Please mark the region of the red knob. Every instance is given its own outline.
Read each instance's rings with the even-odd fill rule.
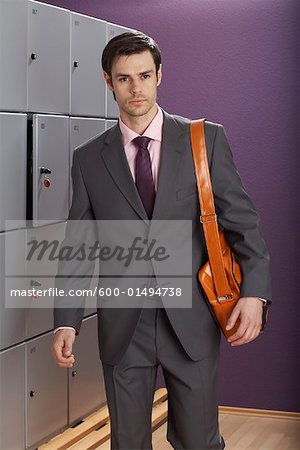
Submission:
[[[51,183],[49,179],[47,178],[48,179],[44,179],[44,185],[47,189],[48,188],[51,186]]]

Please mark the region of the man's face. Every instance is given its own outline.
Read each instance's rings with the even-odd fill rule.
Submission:
[[[129,55],[123,55],[115,59],[112,66],[111,75],[111,79],[104,71],[104,78],[110,90],[114,92],[120,111],[121,116],[128,115],[126,116],[137,117],[146,115],[154,109],[156,104],[157,88],[161,81],[161,66],[156,76],[156,70],[153,58],[150,50],[143,51],[145,52]]]

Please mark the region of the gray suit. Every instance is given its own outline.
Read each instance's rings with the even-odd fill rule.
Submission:
[[[192,363],[206,361],[213,355],[218,355],[220,333],[206,304],[196,277],[199,268],[207,261],[207,256],[202,227],[199,218],[200,213],[189,133],[189,120],[164,113],[162,140],[161,159],[156,197],[152,220],[192,220],[192,308],[173,308],[162,310],[150,319],[151,312],[144,312],[146,319],[159,321],[160,325],[168,323],[172,334],[185,358]],[[207,121],[205,125],[207,152],[219,224],[225,229],[228,240],[234,250],[243,274],[241,295],[260,297],[270,300],[269,260],[267,249],[258,229],[259,218],[250,199],[246,193],[238,173],[235,167],[223,127]],[[79,220],[89,219],[104,220],[146,220],[147,216],[131,175],[122,144],[119,127],[117,125],[77,149],[74,154],[72,171],[73,185],[73,200],[68,219]],[[98,312],[100,357],[105,368],[117,366],[123,360],[139,330],[136,325],[142,321],[141,308],[116,309],[112,308],[102,308],[101,303]],[[73,326],[79,332],[83,311],[83,305],[79,303],[75,309],[63,308],[63,300],[56,298],[56,305],[60,307],[54,310],[55,326]],[[70,280],[58,281],[58,287],[68,288]],[[223,448],[208,445],[202,449],[211,449]],[[105,385],[109,391],[108,380]],[[180,449],[183,444],[177,443]]]

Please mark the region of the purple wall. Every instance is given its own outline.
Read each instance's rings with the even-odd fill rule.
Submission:
[[[193,118],[204,116],[210,120],[224,124],[242,177],[260,213],[262,221],[261,227],[271,253],[272,263],[274,303],[270,315],[268,330],[255,342],[240,348],[232,348],[223,341],[220,378],[220,404],[245,407],[297,411],[300,403],[299,398],[298,327],[300,298],[296,286],[296,279],[300,275],[297,251],[299,222],[294,211],[299,207],[300,193],[296,189],[296,181],[299,168],[297,146],[300,140],[299,103],[299,83],[300,75],[297,62],[299,46],[300,3],[296,0],[253,0],[249,1],[231,0],[163,0],[144,1],[140,0],[47,0],[52,4],[133,28],[142,30],[156,39],[163,53],[163,82],[160,88],[159,102],[167,111]]]

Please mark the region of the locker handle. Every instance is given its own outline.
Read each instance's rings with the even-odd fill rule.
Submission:
[[[40,170],[40,174],[51,174],[51,170],[47,168],[43,167],[41,167]]]
[[[34,397],[36,395],[36,391],[32,390],[30,392],[30,397]]]
[[[41,286],[42,284],[36,280],[31,280],[30,283],[31,288],[32,287],[37,286]]]
[[[79,65],[79,61],[74,61],[74,65],[73,63],[74,67],[78,67]]]
[[[38,59],[37,58],[37,54],[36,53],[32,53],[31,55],[31,59],[34,60]]]
[[[72,375],[74,378],[77,374],[77,371],[75,370],[73,372],[72,370]]]

